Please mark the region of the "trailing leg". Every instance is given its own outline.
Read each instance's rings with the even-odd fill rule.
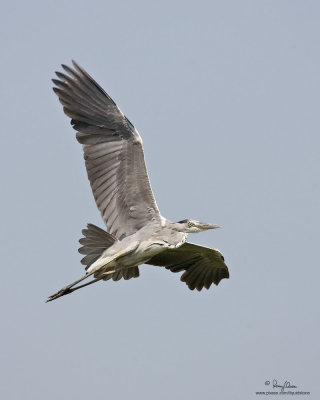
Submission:
[[[72,290],[71,288],[72,288],[80,282],[86,279],[90,276],[93,275],[93,272],[89,273],[88,273],[84,276],[78,280],[66,286],[54,294],[50,296],[49,297],[47,301],[48,302],[56,299],[67,294],[72,293],[75,289]],[[81,288],[83,286],[82,284]],[[78,288],[80,288],[79,286]]]

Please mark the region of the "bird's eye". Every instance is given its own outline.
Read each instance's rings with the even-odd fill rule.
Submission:
[[[194,226],[194,223],[189,221],[188,223],[188,227],[190,227],[190,228]]]

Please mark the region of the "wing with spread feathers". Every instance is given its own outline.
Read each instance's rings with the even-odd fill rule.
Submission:
[[[181,275],[181,281],[185,282],[191,290],[197,289],[199,292],[204,287],[208,290],[213,282],[217,286],[221,280],[225,278],[229,278],[229,273],[222,254],[216,249],[201,246],[186,242],[181,246],[175,249],[169,249],[155,256],[149,260],[147,264],[162,266],[174,272],[186,271]]]
[[[77,139],[83,146],[84,155],[87,172],[95,200],[109,233],[120,239],[134,233],[149,222],[160,223],[160,214],[152,192],[145,163],[141,136],[109,96],[83,69],[73,62],[74,69],[62,65],[67,74],[57,72],[58,79],[52,80],[57,87],[53,88],[63,106],[64,111],[71,119],[71,123],[77,132]]]

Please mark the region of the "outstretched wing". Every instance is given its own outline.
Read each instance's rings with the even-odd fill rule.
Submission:
[[[74,69],[62,65],[67,74],[56,72],[59,79],[52,79],[55,85],[54,90],[63,106],[64,111],[71,119],[71,123],[77,132],[77,140],[83,145],[84,157],[88,176],[96,203],[109,232],[120,239],[134,233],[150,221],[160,222],[160,214],[152,192],[146,168],[141,137],[131,123],[122,113],[115,103],[89,75],[73,61]]]
[[[174,249],[169,249],[155,256],[149,260],[147,264],[162,266],[174,272],[186,271],[181,275],[181,281],[185,282],[191,290],[197,289],[200,292],[204,286],[208,290],[213,282],[217,286],[221,280],[225,278],[229,278],[229,273],[222,254],[216,249],[201,246],[186,242],[178,248]]]

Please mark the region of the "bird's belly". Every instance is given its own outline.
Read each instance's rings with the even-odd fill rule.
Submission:
[[[151,238],[148,240],[135,241],[123,249],[122,249],[116,245],[106,251],[101,258],[91,265],[87,272],[99,271],[99,273],[103,273],[105,271],[110,271],[114,269],[134,267],[146,263],[154,256],[169,248],[176,248],[181,246],[186,240],[187,235],[183,234],[174,240],[167,241],[161,238]],[[124,240],[120,245],[126,244]],[[122,252],[122,255],[116,255]]]
[[[117,262],[118,265],[124,267],[129,267],[138,265],[146,263],[150,259],[157,254],[158,254],[166,249],[165,243],[159,242],[155,242],[149,245],[142,245],[137,248],[133,253],[126,255],[118,259]]]

